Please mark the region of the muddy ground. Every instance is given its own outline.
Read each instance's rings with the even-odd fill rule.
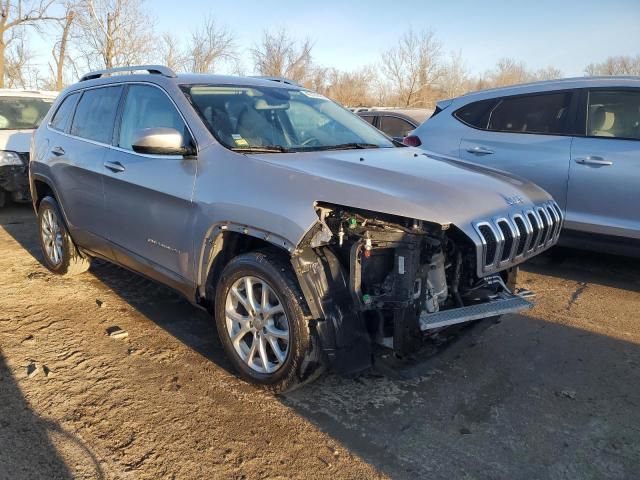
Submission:
[[[537,307],[526,315],[509,315],[497,323],[481,323],[462,335],[429,341],[420,360],[403,365],[380,353],[376,370],[351,380],[328,374],[313,384],[283,397],[274,397],[244,384],[231,374],[208,316],[165,288],[103,262],[78,278],[64,279],[50,275],[40,263],[35,221],[29,206],[13,207],[0,211],[0,479],[96,478],[100,479],[291,478],[567,479],[632,479],[640,477],[640,261],[560,249],[525,267],[518,284],[538,292]],[[128,332],[127,339],[109,338],[104,331],[115,324]]]

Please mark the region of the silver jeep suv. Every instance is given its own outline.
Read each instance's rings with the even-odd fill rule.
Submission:
[[[381,344],[404,356],[416,350],[423,334],[447,326],[525,309],[532,305],[514,289],[516,265],[555,244],[562,225],[562,211],[545,191],[524,180],[397,144],[357,116],[319,94],[280,80],[202,75],[176,75],[164,66],[143,66],[90,73],[62,93],[35,134],[31,154],[30,183],[46,267],[58,274],[86,272],[92,258],[106,259],[168,285],[213,314],[223,348],[242,377],[278,392],[315,377],[325,364],[345,374],[370,367],[374,343]]]

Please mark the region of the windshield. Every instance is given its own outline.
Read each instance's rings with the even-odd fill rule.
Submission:
[[[46,115],[54,100],[46,98],[12,97],[0,97],[0,130],[34,129],[38,127],[42,119]]]
[[[182,88],[215,137],[228,148],[238,151],[283,152],[340,149],[394,147],[392,141],[357,116],[315,92],[278,87],[213,85],[196,85]]]

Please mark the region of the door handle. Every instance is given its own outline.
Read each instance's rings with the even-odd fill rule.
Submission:
[[[489,155],[494,153],[495,152],[491,150],[481,146],[477,146],[473,147],[470,147],[466,149],[467,152],[472,154],[481,156],[484,155]]]
[[[57,156],[61,156],[65,154],[65,150],[61,147],[59,146],[55,146],[51,151],[51,153]]]
[[[116,173],[124,172],[125,171],[125,167],[119,162],[115,161],[116,162],[107,161],[105,162],[104,163],[104,167]]]
[[[606,160],[602,157],[598,156],[589,156],[581,158],[576,158],[574,161],[579,164],[585,165],[602,166],[608,166],[613,165],[613,162]]]

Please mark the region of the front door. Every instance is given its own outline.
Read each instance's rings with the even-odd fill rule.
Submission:
[[[184,134],[185,142],[192,142],[184,121],[173,103],[161,88],[147,84],[130,84],[127,89],[114,147],[109,151],[105,160],[105,187],[106,219],[109,230],[109,238],[114,247],[116,258],[122,264],[169,283],[182,284],[192,282],[194,265],[191,229],[194,208],[192,199],[197,163],[196,159],[186,159],[180,156],[138,154],[132,150],[132,141],[137,132],[146,128],[163,127],[173,128]]]
[[[640,216],[638,209],[640,202],[640,89],[614,90],[596,90],[589,91],[587,98],[587,136],[574,138],[571,153],[571,166],[568,192],[567,227],[581,231],[640,239]]]

